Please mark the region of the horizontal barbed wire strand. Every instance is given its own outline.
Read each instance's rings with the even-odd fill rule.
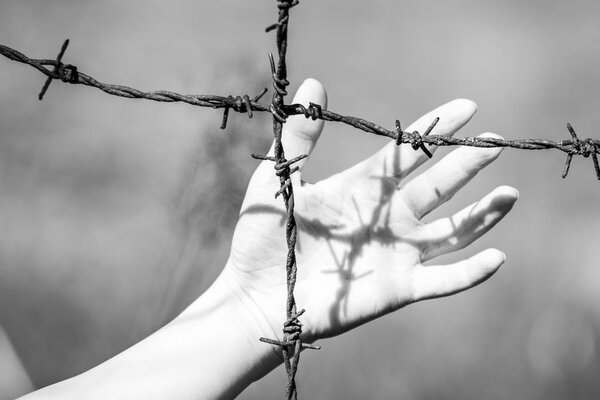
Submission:
[[[427,145],[446,146],[493,147],[506,147],[525,150],[540,150],[555,149],[568,154],[565,171],[569,171],[567,166],[574,155],[586,157],[592,156],[597,177],[600,181],[600,169],[597,156],[600,152],[600,139],[578,139],[570,125],[571,139],[555,141],[544,139],[516,139],[512,140],[492,138],[462,137],[451,137],[431,134],[426,136],[413,132],[390,130],[362,118],[343,115],[327,110],[322,110],[319,105],[313,104],[307,108],[298,104],[283,105],[279,108],[285,116],[302,114],[307,117],[346,124],[369,133],[394,139],[401,137],[401,143],[412,144],[419,141]],[[103,83],[80,71],[75,66],[62,64],[61,60],[41,59],[33,59],[16,50],[4,45],[0,45],[0,54],[12,60],[32,66],[52,80],[61,80],[68,83],[85,85],[99,89],[111,95],[163,102],[181,102],[196,106],[218,109],[225,109],[221,128],[225,129],[229,110],[247,114],[251,118],[253,112],[273,112],[270,105],[264,105],[258,102],[264,93],[251,98],[247,95],[240,96],[198,95],[185,95],[170,91],[162,90],[146,92],[126,86]],[[52,71],[45,66],[52,66]]]

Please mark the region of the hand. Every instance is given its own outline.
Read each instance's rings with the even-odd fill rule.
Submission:
[[[509,212],[518,197],[517,189],[501,186],[482,199],[452,216],[424,224],[422,218],[448,200],[483,168],[497,158],[502,149],[458,148],[410,181],[406,177],[427,160],[427,155],[408,146],[389,143],[376,154],[351,168],[315,184],[301,182],[302,168],[306,160],[299,162],[300,171],[292,175],[298,236],[296,250],[298,273],[295,294],[298,308],[308,310],[301,318],[303,325],[302,339],[307,342],[340,334],[368,321],[417,301],[450,295],[470,288],[488,279],[506,259],[499,250],[489,249],[463,261],[450,265],[424,266],[426,262],[437,256],[464,248],[487,232]],[[273,198],[280,185],[271,161],[263,161],[250,182],[235,232],[229,261],[222,276],[247,306],[249,312],[264,329],[265,336],[281,338],[281,329],[285,318],[286,278],[285,208],[281,198]],[[440,107],[416,121],[406,130],[423,132],[437,116],[441,119],[431,134],[453,135],[471,119],[477,106],[469,100],[455,100]],[[284,126],[283,141],[287,159],[311,153],[323,127],[323,121],[313,121],[300,116],[292,116]],[[326,92],[318,81],[306,80],[292,102],[306,105],[311,102],[326,106]]]
[[[302,340],[308,342],[339,334],[365,322],[419,300],[449,295],[474,286],[491,276],[504,261],[504,254],[496,250],[488,250],[456,264],[444,266],[423,266],[433,257],[467,246],[490,229],[511,209],[518,195],[514,188],[502,187],[451,217],[424,224],[421,220],[426,214],[449,199],[480,170],[498,156],[500,149],[458,148],[421,175],[405,183],[405,178],[427,159],[424,153],[390,143],[372,157],[343,172],[313,185],[301,183],[301,171],[293,175],[298,233],[296,249],[298,272],[295,294],[298,307],[308,310],[300,319],[303,324]],[[84,392],[87,399],[123,398],[142,399],[232,398],[281,363],[280,348],[257,342],[260,336],[281,339],[286,295],[285,264],[287,249],[284,232],[285,211],[282,199],[273,199],[279,185],[271,162],[263,162],[252,177],[234,236],[230,258],[221,275],[206,292],[170,323],[129,349],[85,373],[30,394],[27,399],[79,399]],[[407,129],[423,132],[435,117],[440,118],[434,134],[452,135],[472,117],[476,106],[468,100],[455,100],[423,117]],[[284,126],[283,141],[287,159],[311,152],[321,132],[324,123],[292,116]],[[326,106],[326,93],[317,81],[307,80],[300,89],[293,102],[306,104],[310,101]]]

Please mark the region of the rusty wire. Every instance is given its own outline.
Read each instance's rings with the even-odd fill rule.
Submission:
[[[73,84],[81,84],[99,89],[111,95],[128,98],[135,98],[151,100],[161,102],[181,102],[201,107],[224,108],[226,113],[231,109],[237,112],[246,113],[252,118],[252,111],[269,111],[269,108],[257,102],[266,93],[266,89],[260,94],[252,98],[246,95],[242,96],[194,95],[185,95],[169,91],[162,90],[147,92],[125,86],[102,83],[82,72],[75,66],[62,64],[61,59],[69,42],[68,38],[62,46],[61,51],[57,60],[45,59],[32,59],[18,51],[0,44],[0,54],[12,60],[27,64],[37,69],[48,77],[39,96],[41,101],[47,89],[51,80],[59,80]],[[228,119],[224,118],[225,125]],[[53,67],[52,71],[47,66]]]
[[[538,150],[555,149],[568,153],[562,178],[566,177],[573,156],[578,155],[585,157],[592,156],[593,163],[597,178],[600,180],[600,168],[597,155],[600,154],[600,140],[590,138],[581,140],[575,135],[572,127],[568,127],[572,139],[556,141],[541,139],[530,139],[510,140],[491,138],[466,137],[462,138],[437,135],[421,135],[417,132],[410,132],[399,130],[390,130],[362,118],[342,115],[328,110],[322,110],[320,105],[311,103],[308,108],[298,104],[281,104],[276,114],[280,122],[285,120],[285,116],[302,114],[309,118],[343,123],[369,133],[394,139],[399,144],[404,143],[413,144],[417,142],[428,145],[445,146],[494,147],[507,147],[525,150]],[[103,83],[80,71],[75,66],[62,64],[59,57],[55,60],[30,58],[18,51],[4,45],[0,45],[0,54],[12,60],[32,66],[48,77],[39,98],[42,98],[51,80],[59,80],[73,84],[80,84],[96,88],[112,95],[128,98],[135,98],[163,102],[183,102],[191,105],[224,110],[221,128],[225,130],[230,109],[240,113],[246,113],[251,119],[253,111],[273,113],[272,105],[267,106],[258,102],[266,92],[266,88],[258,95],[251,98],[247,95],[240,96],[196,95],[186,95],[164,90],[146,92],[126,86]],[[66,50],[68,39],[62,47]],[[421,150],[427,147],[418,145]],[[53,71],[45,67],[52,66]],[[65,52],[61,49],[60,57]],[[280,23],[272,25],[277,27]]]
[[[297,233],[297,227],[294,214],[294,207],[295,201],[293,187],[290,177],[292,173],[298,171],[298,167],[290,168],[293,163],[304,159],[308,155],[301,155],[289,161],[285,158],[285,153],[282,142],[282,128],[288,115],[283,111],[284,98],[287,94],[286,88],[289,84],[287,77],[287,66],[286,62],[289,10],[298,4],[298,0],[278,0],[278,22],[268,27],[266,31],[276,30],[276,40],[278,52],[278,63],[276,68],[273,55],[269,53],[274,92],[269,109],[273,116],[274,154],[275,169],[280,181],[280,188],[274,196],[282,195],[287,212],[286,239],[288,249],[286,263],[286,281],[287,285],[286,316],[283,331],[283,340],[279,341],[267,338],[259,338],[264,342],[280,346],[283,352],[284,364],[288,378],[286,394],[287,400],[297,399],[297,389],[295,381],[301,350],[305,348],[317,349],[321,347],[303,343],[300,337],[303,328],[298,318],[306,311],[303,309],[297,310],[294,292],[297,274],[297,265],[295,252]],[[258,157],[254,158],[269,159],[266,157]]]
[[[462,138],[437,135],[422,135],[417,132],[409,132],[396,129],[390,130],[362,118],[342,115],[328,110],[323,110],[320,105],[311,103],[308,108],[300,104],[283,104],[276,108],[259,103],[260,98],[265,94],[266,90],[253,97],[246,95],[239,96],[199,95],[186,95],[164,90],[146,92],[126,86],[103,83],[80,71],[75,66],[62,64],[61,60],[64,50],[62,49],[57,60],[47,59],[33,59],[14,49],[0,44],[0,54],[12,60],[32,66],[48,77],[39,98],[43,97],[49,83],[54,79],[73,84],[80,84],[96,88],[112,95],[128,98],[135,98],[163,102],[183,102],[191,105],[224,110],[221,128],[225,130],[230,109],[240,113],[246,113],[250,119],[254,112],[275,112],[279,122],[285,121],[285,116],[296,115],[304,115],[309,118],[343,123],[372,134],[393,139],[398,143],[419,144],[416,148],[427,149],[420,145],[486,147],[507,147],[525,150],[539,150],[556,149],[568,154],[563,173],[563,179],[568,172],[573,156],[578,155],[587,158],[591,156],[596,176],[600,181],[600,167],[597,156],[600,152],[600,139],[579,139],[574,132],[573,128],[567,125],[572,139],[555,141],[543,139],[527,139],[509,140],[493,138],[466,137]],[[277,23],[266,29],[276,29],[281,23]],[[63,46],[66,51],[67,40]],[[53,67],[52,71],[47,66]]]
[[[161,90],[146,92],[126,86],[103,83],[80,71],[76,66],[61,62],[69,43],[68,39],[64,42],[56,59],[32,59],[18,51],[0,44],[0,54],[12,60],[32,66],[48,77],[38,97],[42,100],[52,81],[57,80],[73,84],[81,84],[99,89],[111,95],[163,102],[181,102],[196,106],[223,109],[221,129],[226,129],[230,109],[253,118],[253,112],[269,112],[273,115],[274,156],[252,154],[253,158],[274,162],[275,173],[279,178],[280,186],[274,197],[282,196],[287,211],[286,236],[287,247],[286,270],[287,293],[286,306],[286,319],[284,323],[282,340],[259,338],[263,342],[281,347],[288,379],[286,394],[288,400],[297,399],[297,389],[295,381],[301,349],[320,349],[320,346],[301,342],[302,325],[299,319],[306,310],[297,310],[294,289],[296,281],[297,267],[295,251],[297,230],[294,214],[294,192],[290,176],[299,169],[292,165],[307,157],[306,153],[287,161],[282,143],[282,127],[289,115],[303,115],[307,118],[344,123],[369,133],[393,139],[397,145],[410,144],[413,149],[423,151],[430,159],[433,155],[426,146],[508,147],[525,150],[537,150],[556,149],[568,154],[561,177],[567,177],[573,157],[577,155],[587,158],[591,156],[596,176],[600,181],[600,165],[598,159],[600,152],[600,139],[579,139],[570,123],[566,125],[572,139],[556,141],[541,139],[530,139],[510,140],[480,137],[459,138],[430,134],[440,119],[435,119],[423,133],[403,131],[400,122],[396,119],[395,130],[390,130],[362,118],[347,116],[323,109],[320,105],[312,103],[307,107],[300,104],[285,104],[286,89],[288,85],[286,57],[289,10],[299,4],[299,0],[277,0],[278,22],[266,27],[266,33],[276,29],[276,40],[278,52],[277,66],[273,55],[269,54],[274,93],[270,105],[264,105],[258,102],[267,92],[266,88],[256,96],[183,95],[175,92]]]

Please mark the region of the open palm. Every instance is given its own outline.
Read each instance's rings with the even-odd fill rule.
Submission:
[[[301,170],[293,175],[298,233],[296,252],[298,272],[295,294],[298,307],[308,309],[302,318],[304,342],[339,334],[363,323],[416,301],[449,295],[477,285],[492,275],[504,261],[504,254],[492,248],[453,265],[423,266],[431,258],[466,247],[494,226],[512,207],[518,196],[515,188],[501,187],[454,215],[425,224],[420,219],[449,199],[484,167],[499,155],[500,149],[458,148],[413,180],[406,180],[408,175],[428,159],[422,152],[390,143],[370,158],[341,173],[314,184],[300,182],[304,160],[299,163]],[[282,200],[273,198],[279,184],[271,162],[265,161],[259,166],[250,183],[242,208],[225,274],[268,335],[281,336],[280,329],[285,319],[284,307],[286,295],[285,262],[287,247],[285,240],[285,209]],[[455,100],[425,115],[406,130],[423,132],[437,116],[441,119],[432,134],[452,135],[469,121],[477,109],[470,100]],[[284,125],[283,142],[288,159],[311,152],[322,130],[323,122],[294,116]],[[315,103],[326,105],[326,93],[316,80],[307,80],[298,91],[293,103]]]

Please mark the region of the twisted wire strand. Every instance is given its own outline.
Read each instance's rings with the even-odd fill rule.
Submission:
[[[295,380],[301,351],[302,348],[318,348],[318,346],[307,346],[301,341],[302,325],[298,319],[306,310],[297,311],[296,302],[294,295],[297,273],[297,266],[295,250],[297,234],[297,227],[294,215],[295,197],[290,175],[298,170],[298,167],[290,168],[292,164],[306,157],[306,154],[291,160],[286,160],[282,140],[282,127],[288,115],[284,110],[284,96],[288,95],[286,89],[289,84],[287,77],[286,55],[287,51],[287,37],[289,17],[289,10],[298,4],[299,0],[278,0],[278,22],[265,30],[269,31],[276,28],[276,40],[278,52],[278,62],[276,67],[273,55],[269,54],[273,82],[274,92],[269,109],[273,116],[274,154],[275,170],[280,182],[280,188],[274,197],[282,196],[287,212],[286,233],[286,240],[288,249],[286,263],[286,280],[287,286],[286,315],[287,319],[283,328],[283,341],[277,341],[261,338],[260,340],[281,346],[284,360],[284,364],[288,378],[286,396],[288,400],[297,400],[297,389]]]
[[[252,98],[248,96],[186,95],[164,90],[146,92],[126,86],[103,83],[80,71],[75,66],[62,64],[60,53],[56,60],[48,59],[33,59],[16,50],[4,45],[0,45],[0,54],[12,60],[32,66],[48,77],[44,86],[49,85],[49,80],[59,80],[73,84],[80,84],[99,89],[109,94],[121,97],[143,99],[162,102],[181,102],[196,106],[224,109],[221,128],[225,130],[230,109],[240,113],[247,113],[250,118],[253,112],[269,112],[282,124],[289,115],[304,115],[309,118],[342,123],[375,135],[387,137],[397,141],[398,131],[388,129],[362,118],[342,115],[329,110],[322,110],[320,105],[312,104],[307,108],[300,104],[280,105],[277,109],[273,104],[265,105],[258,102],[266,91]],[[514,140],[468,137],[463,138],[434,135],[422,135],[421,140],[425,145],[484,147],[506,147],[524,150],[541,150],[554,149],[567,153],[567,158],[563,174],[565,178],[573,156],[592,157],[597,178],[600,180],[600,169],[597,156],[600,152],[600,140],[590,138],[581,140],[571,135],[572,139],[556,141],[541,139],[522,139]],[[417,132],[402,132],[400,143],[414,144]],[[281,21],[272,25],[274,30],[283,25]],[[43,97],[46,90],[42,90],[39,97]],[[283,23],[287,25],[288,19],[284,19]],[[281,85],[276,85],[280,91]],[[47,66],[53,67],[52,71]]]
[[[181,102],[196,106],[215,108],[230,108],[238,112],[246,113],[250,116],[252,111],[267,112],[269,108],[257,102],[263,95],[246,99],[242,96],[194,95],[185,95],[170,91],[161,90],[146,92],[126,86],[103,83],[80,71],[75,66],[62,64],[60,60],[62,56],[56,60],[42,59],[31,59],[22,53],[7,46],[0,44],[0,54],[12,60],[29,65],[43,73],[51,80],[56,79],[73,84],[79,84],[99,89],[111,95],[128,98],[144,99],[161,102]],[[55,68],[50,70],[47,66]],[[68,40],[64,42],[68,45]]]

